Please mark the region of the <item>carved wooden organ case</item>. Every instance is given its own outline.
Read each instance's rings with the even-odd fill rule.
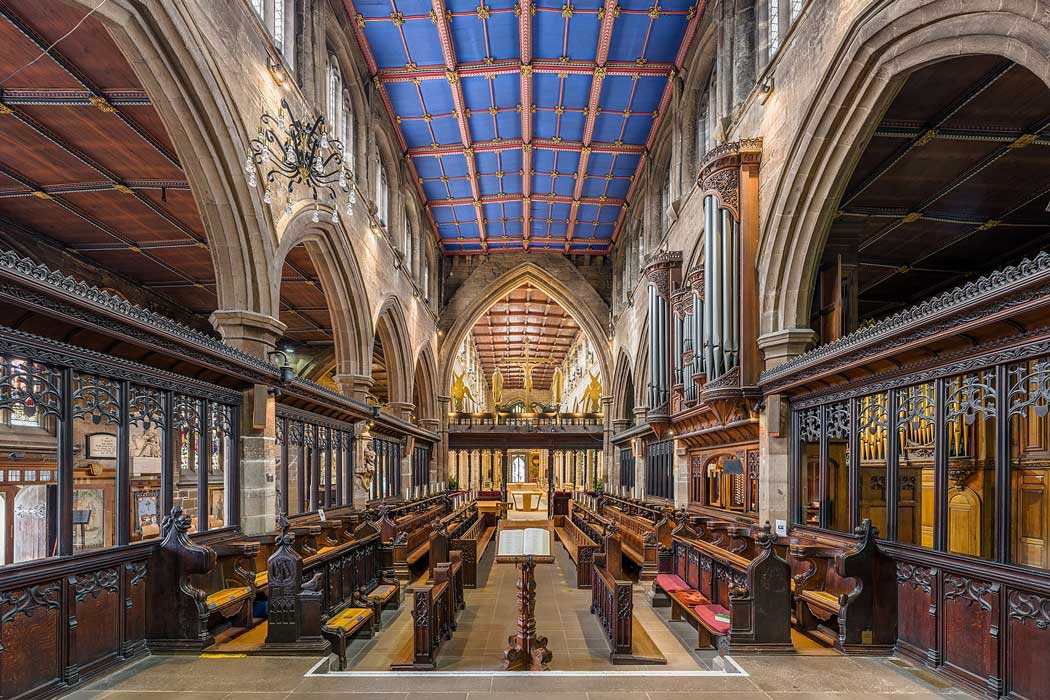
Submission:
[[[753,408],[760,395],[757,383],[762,364],[756,341],[758,333],[758,285],[755,265],[758,243],[758,171],[761,158],[761,139],[749,139],[722,145],[706,154],[697,179],[704,205],[703,259],[684,271],[680,251],[662,252],[650,258],[644,272],[649,282],[649,424],[673,423],[678,434],[719,427],[730,433],[713,437],[714,442],[734,442],[757,438],[757,426]]]

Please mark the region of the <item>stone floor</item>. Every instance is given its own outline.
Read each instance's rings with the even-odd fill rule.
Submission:
[[[483,561],[481,575],[487,585],[468,593],[468,609],[462,612],[454,639],[442,649],[438,674],[388,672],[389,665],[405,648],[408,637],[409,605],[384,617],[384,628],[375,639],[352,643],[349,673],[328,673],[328,663],[315,658],[152,656],[67,696],[73,700],[171,700],[191,698],[195,700],[337,700],[343,697],[382,700],[482,700],[492,698],[563,700],[685,700],[695,694],[728,694],[735,700],[873,700],[895,696],[896,700],[965,699],[970,697],[923,669],[896,659],[864,658],[804,654],[772,657],[739,656],[724,670],[712,669],[713,653],[692,651],[693,632],[687,623],[667,623],[665,610],[651,610],[640,590],[635,597],[636,614],[668,660],[668,666],[611,666],[607,660],[608,649],[595,620],[588,611],[589,592],[570,588],[571,562],[559,544],[557,563],[538,567],[537,630],[549,638],[549,648],[554,654],[551,673],[509,674],[497,672],[513,623],[515,567],[492,564],[491,545]]]

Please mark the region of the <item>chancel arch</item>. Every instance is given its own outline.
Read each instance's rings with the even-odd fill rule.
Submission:
[[[522,285],[532,285],[559,305],[587,335],[595,350],[602,386],[606,387],[612,376],[612,366],[606,332],[601,317],[595,311],[600,310],[607,314],[608,307],[587,282],[570,265],[560,264],[557,269],[571,275],[564,278],[535,263],[527,262],[517,266],[482,288],[472,286],[461,288],[448,303],[442,325],[446,327],[439,357],[441,386],[449,386],[452,380],[453,364],[460,345],[477,322],[493,303]]]
[[[771,203],[763,219],[759,265],[761,285],[760,333],[769,337],[764,344],[783,342],[805,347],[813,291],[816,286],[822,251],[850,177],[880,123],[871,115],[882,115],[914,71],[944,60],[975,54],[993,55],[1018,64],[1045,83],[1050,75],[1050,28],[1036,18],[1050,12],[1050,3],[1036,2],[977,0],[961,4],[946,1],[925,3],[913,13],[906,3],[883,2],[857,19],[811,101],[772,194]],[[794,342],[790,337],[792,329],[801,329]]]

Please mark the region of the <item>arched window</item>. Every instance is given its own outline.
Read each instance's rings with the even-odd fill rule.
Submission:
[[[355,152],[354,135],[354,115],[348,91],[344,89],[342,95],[343,112],[342,131],[340,138],[344,148],[344,162],[352,173],[354,170],[354,156]]]
[[[669,213],[671,205],[671,200],[672,170],[669,166],[665,179],[663,190],[661,194],[660,227],[660,231],[661,237],[665,233],[670,224],[670,218]]]
[[[779,48],[780,44],[780,0],[768,0],[768,35],[769,57],[772,58]]]
[[[421,286],[423,290],[424,296],[428,302],[431,298],[431,290],[430,286],[431,282],[430,275],[430,256],[424,256],[421,262],[422,264],[422,277]]]
[[[376,205],[377,203],[377,216],[381,224],[386,226],[388,221],[388,183],[385,171],[381,163],[377,159]]]
[[[806,0],[790,0],[790,22],[793,23],[797,18],[800,14],[805,1]]]
[[[404,215],[404,240],[403,247],[405,266],[411,278],[415,278],[413,262],[414,262],[413,235],[411,220],[407,210]]]
[[[328,58],[327,73],[326,116],[328,123],[329,132],[334,138],[339,138],[342,132],[343,108],[342,96],[343,86],[342,76],[335,56],[330,54]]]
[[[294,70],[294,0],[251,0],[252,9],[262,21],[272,40],[274,46],[290,67]]]

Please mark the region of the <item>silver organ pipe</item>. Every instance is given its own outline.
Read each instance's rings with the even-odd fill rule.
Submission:
[[[648,339],[649,373],[649,399],[650,409],[654,409],[658,406],[657,395],[657,383],[656,379],[658,375],[656,344],[656,340],[658,336],[658,323],[656,317],[655,299],[657,295],[654,287],[650,284],[647,288],[648,300],[649,334]]]
[[[712,264],[711,250],[713,246],[711,242],[711,234],[713,227],[711,214],[713,196],[706,196],[704,203],[705,222],[704,227],[704,245],[705,267],[704,290],[704,305],[702,318],[703,358],[706,374],[710,377],[714,375],[712,337],[711,333],[712,323],[711,311],[713,296],[711,283],[713,276],[710,271]]]

